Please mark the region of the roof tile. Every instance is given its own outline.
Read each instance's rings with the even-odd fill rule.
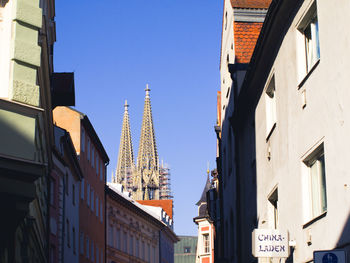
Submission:
[[[231,0],[231,4],[233,8],[250,8],[263,9],[267,9],[269,6],[271,2],[271,0]]]
[[[257,41],[260,31],[262,27],[262,23],[240,22],[234,22],[234,32],[235,54],[235,63],[249,63]]]

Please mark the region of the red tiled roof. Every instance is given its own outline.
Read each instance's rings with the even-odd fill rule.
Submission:
[[[156,207],[161,207],[167,214],[172,220],[173,213],[172,215],[173,209],[173,200],[169,199],[165,200],[137,200],[137,202],[143,205],[155,206]]]
[[[235,54],[235,63],[249,63],[255,47],[256,42],[263,24],[264,23],[240,22],[234,22],[234,32]]]
[[[263,9],[267,9],[269,6],[271,2],[271,0],[231,0],[231,4],[233,8],[250,8]]]

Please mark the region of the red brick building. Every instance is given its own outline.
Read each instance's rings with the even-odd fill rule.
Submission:
[[[105,193],[104,189],[106,180],[106,166],[109,162],[108,156],[91,123],[86,115],[69,107],[57,107],[53,112],[54,122],[59,126],[69,131],[76,151],[79,157],[79,161],[84,177],[80,187],[79,222],[80,226],[79,233],[79,262],[89,263],[90,262],[100,263],[105,262]]]

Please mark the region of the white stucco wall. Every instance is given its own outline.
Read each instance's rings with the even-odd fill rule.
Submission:
[[[306,262],[312,259],[314,250],[328,250],[336,247],[349,246],[350,174],[347,164],[350,158],[349,148],[350,142],[349,136],[350,130],[350,92],[349,88],[350,78],[350,67],[349,54],[350,32],[344,29],[350,9],[349,1],[341,0],[336,3],[327,1],[317,1],[317,8],[319,27],[320,53],[320,62],[302,86],[298,86],[307,74],[304,69],[305,61],[303,36],[296,28],[310,6],[312,1],[306,0],[294,19],[282,43],[270,75],[275,74],[276,94],[276,108],[277,118],[276,127],[267,143],[266,140],[266,107],[264,94],[260,99],[256,111],[257,188],[259,228],[273,228],[273,213],[268,197],[274,188],[278,187],[278,228],[290,231],[290,238],[296,241],[296,245],[293,258],[294,262]],[[322,141],[324,145],[327,197],[327,212],[325,216],[310,224],[306,224],[310,219],[307,215],[309,209],[305,192],[305,179],[308,175],[303,160]],[[303,95],[306,91],[306,108],[302,107]],[[266,157],[270,146],[271,160]]]
[[[196,223],[198,224],[198,235],[197,244],[196,259],[196,263],[201,263],[204,257],[205,258],[209,258],[209,263],[213,263],[214,235],[213,237],[214,230],[212,225],[206,218],[202,218],[200,219],[196,219]],[[209,235],[210,245],[209,243],[209,248],[210,252],[208,253],[205,252],[203,239],[203,235],[205,235],[205,234]]]
[[[220,74],[221,106],[221,124],[224,119],[226,110],[229,100],[231,89],[232,84],[232,80],[230,74],[228,70],[228,63],[234,63],[234,36],[233,23],[234,25],[233,9],[230,0],[225,0],[224,5],[223,19],[222,30],[221,55],[220,62]]]

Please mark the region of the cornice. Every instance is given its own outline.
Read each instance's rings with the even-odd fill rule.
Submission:
[[[256,22],[263,23],[267,12],[267,9],[256,9],[238,8],[234,8],[234,21],[237,22]]]

